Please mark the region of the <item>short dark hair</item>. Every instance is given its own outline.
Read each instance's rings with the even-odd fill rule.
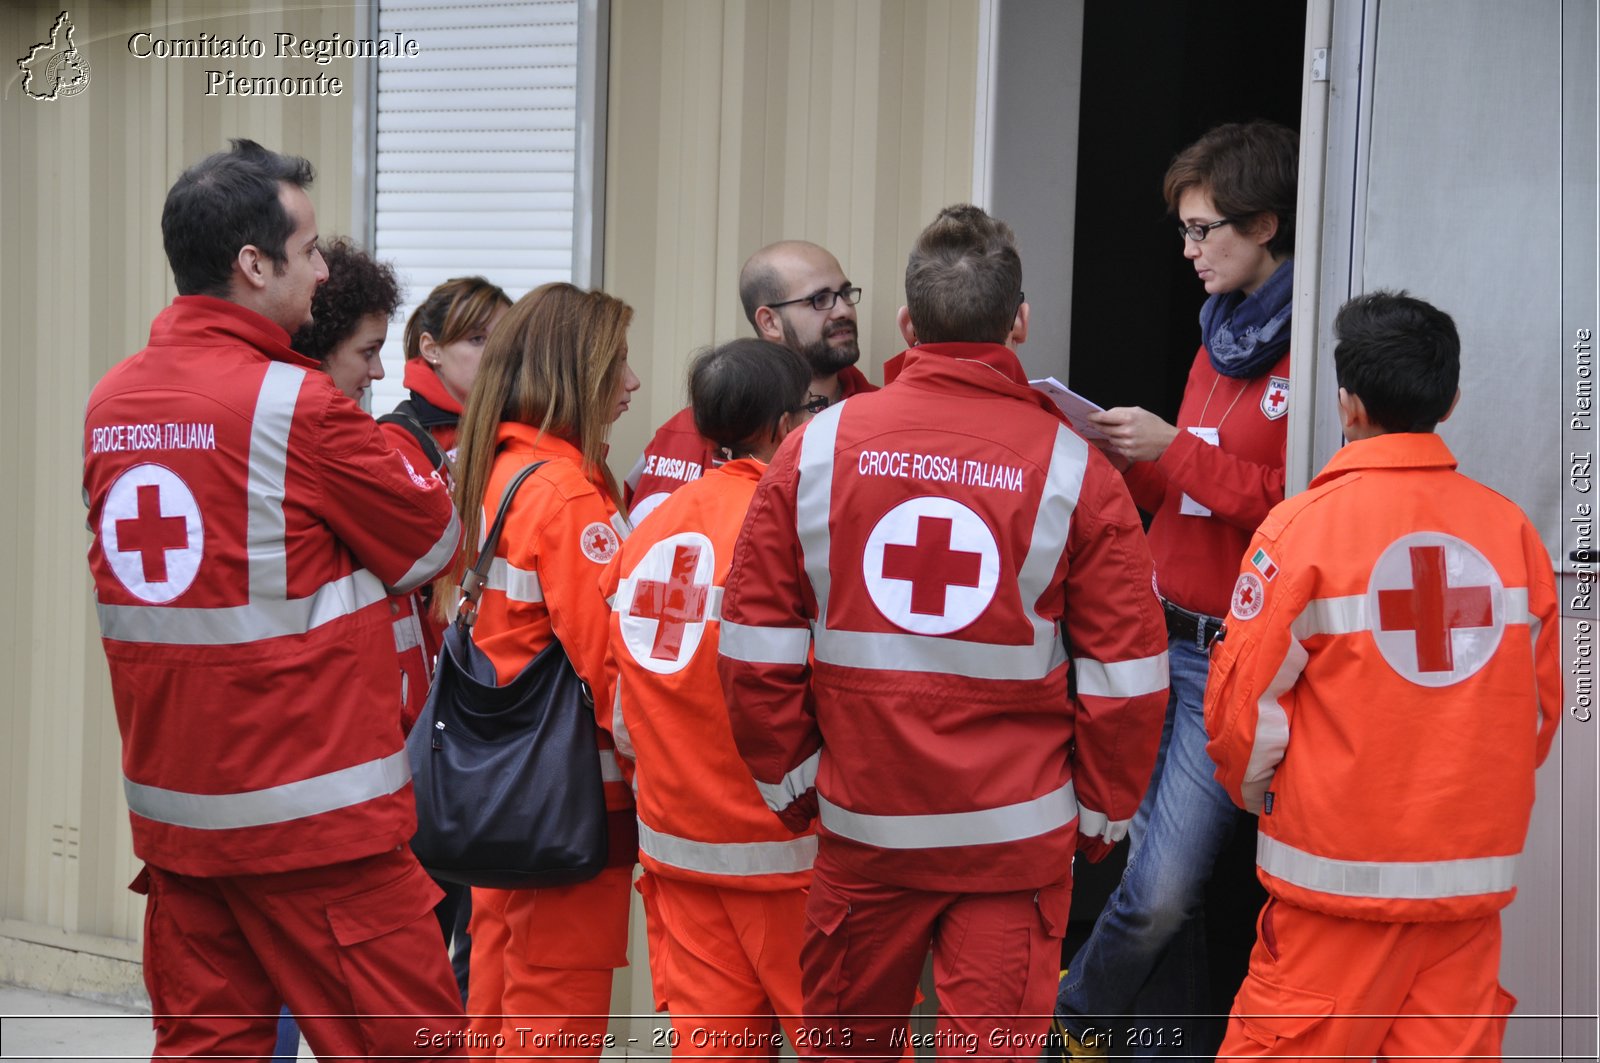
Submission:
[[[294,334],[291,345],[297,352],[321,362],[354,332],[363,317],[376,313],[390,318],[401,303],[401,297],[393,266],[373,259],[344,237],[322,244],[321,252],[328,270],[328,280],[316,288],[311,307],[313,320]]]
[[[1011,227],[969,203],[945,207],[916,240],[909,257],[905,280],[908,310],[919,342],[1003,342],[1009,337],[1021,300],[1022,267]]]
[[[689,370],[689,390],[695,425],[700,434],[736,456],[746,453],[757,443],[774,433],[784,415],[800,409],[812,379],[809,365],[798,352],[766,340],[743,337],[697,354]]]
[[[1431,432],[1452,407],[1459,386],[1460,344],[1458,332],[1450,315],[1404,292],[1376,291],[1353,298],[1340,309],[1334,324],[1336,343],[1334,358],[1338,385],[1361,399],[1371,420],[1387,432]]]
[[[1168,209],[1176,215],[1183,193],[1198,189],[1209,196],[1221,216],[1242,223],[1271,213],[1278,221],[1277,231],[1265,246],[1273,256],[1288,256],[1294,251],[1298,157],[1298,133],[1280,124],[1262,119],[1249,122],[1225,124],[1212,129],[1174,158],[1164,177],[1163,193]]]
[[[242,246],[253,245],[274,262],[278,273],[288,264],[285,244],[296,224],[279,201],[281,182],[304,188],[313,183],[314,169],[305,158],[275,153],[248,139],[233,139],[230,151],[213,154],[185,170],[168,192],[161,219],[164,247],[179,293],[228,296],[234,260]]]
[[[739,294],[747,319],[752,327],[756,327],[755,315],[759,308],[782,300],[785,294],[781,276],[769,260],[748,264],[741,274]]]

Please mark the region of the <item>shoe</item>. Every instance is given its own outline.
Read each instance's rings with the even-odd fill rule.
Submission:
[[[1058,1037],[1061,1048],[1061,1056],[1062,1060],[1081,1059],[1109,1059],[1109,1051],[1103,1039],[1095,1038],[1088,1044],[1066,1028],[1059,1015],[1052,1020],[1052,1033]],[[1064,969],[1060,971],[1058,982],[1064,981],[1069,972]]]

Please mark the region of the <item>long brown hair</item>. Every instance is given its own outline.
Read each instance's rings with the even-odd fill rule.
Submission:
[[[617,388],[627,366],[622,357],[633,311],[626,303],[601,291],[587,291],[566,283],[549,283],[533,290],[515,302],[490,336],[460,422],[456,476],[456,499],[463,525],[462,547],[439,602],[452,605],[453,588],[467,568],[476,562],[483,511],[497,445],[498,426],[505,421],[524,423],[573,442],[581,452],[585,473],[599,471],[617,508],[622,504],[613,476],[603,460]]]

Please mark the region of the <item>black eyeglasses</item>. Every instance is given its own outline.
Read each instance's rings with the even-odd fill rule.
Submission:
[[[827,409],[830,404],[830,399],[826,396],[816,396],[806,399],[794,412],[803,410],[815,416]]]
[[[1192,240],[1197,243],[1203,243],[1212,230],[1232,223],[1234,219],[1225,218],[1208,224],[1179,224],[1178,228],[1181,238]]]
[[[863,290],[859,287],[847,286],[835,291],[825,289],[804,297],[765,305],[774,309],[785,306],[803,303],[809,303],[812,308],[819,311],[831,310],[839,299],[843,299],[846,304],[853,306],[859,302]]]

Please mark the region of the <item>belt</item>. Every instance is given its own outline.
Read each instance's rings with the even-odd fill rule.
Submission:
[[[1189,611],[1163,598],[1162,602],[1169,637],[1191,643],[1201,652],[1207,651],[1212,643],[1218,638],[1224,627],[1223,619]]]

